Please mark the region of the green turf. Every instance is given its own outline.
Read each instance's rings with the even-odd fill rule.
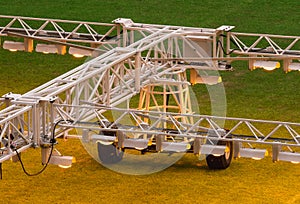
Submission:
[[[35,177],[28,177],[23,173],[19,163],[4,162],[3,167],[3,179],[0,183],[0,199],[2,203],[185,203],[300,203],[300,166],[284,162],[272,163],[270,156],[260,161],[245,159],[234,160],[229,168],[223,171],[212,171],[207,168],[204,161],[200,161],[192,155],[187,155],[174,165],[161,172],[145,176],[130,176],[116,173],[107,169],[99,164],[89,156],[81,145],[80,141],[70,139],[66,141],[61,140],[58,147],[64,154],[76,156],[77,161],[71,169],[61,169],[51,165],[42,175]],[[295,35],[299,35],[300,31],[299,22],[299,1],[262,0],[218,1],[175,0],[167,1],[155,0],[113,1],[51,0],[7,0],[0,3],[1,15],[13,15],[107,22],[119,17],[130,18],[137,22],[191,26],[215,28],[223,24],[236,26],[235,31]],[[300,72],[293,72],[286,74],[281,70],[270,72],[261,70],[249,71],[245,62],[234,62],[235,72],[221,73],[226,91],[228,116],[278,120],[299,122],[300,89],[299,82]],[[8,92],[23,93],[73,68],[82,63],[84,59],[76,59],[70,56],[46,55],[35,53],[11,53],[0,49],[1,65],[0,63],[0,95]],[[40,169],[39,149],[24,151],[23,156],[24,164],[28,170],[34,172]],[[193,90],[198,96],[201,113],[210,114],[209,96],[205,86],[194,86]]]

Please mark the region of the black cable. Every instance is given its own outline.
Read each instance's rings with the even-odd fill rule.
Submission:
[[[53,153],[54,147],[55,142],[56,144],[55,134],[55,130],[57,126],[60,122],[64,121],[66,120],[62,119],[58,121],[54,124],[53,129],[51,135],[52,133],[52,138],[50,140],[51,146],[51,150],[47,161],[46,164],[44,164],[43,168],[36,173],[30,174],[32,173],[27,172],[23,163],[20,155],[18,151],[17,150],[16,148],[15,150],[19,160],[24,173],[28,176],[36,176],[42,173],[47,167],[50,161],[51,157]],[[67,120],[67,121],[72,122],[71,120]]]
[[[234,49],[232,50],[228,53],[226,52],[221,41],[219,40],[218,39],[218,44],[220,44],[222,50],[225,55],[229,55],[233,53],[234,51],[238,51],[240,49]],[[240,47],[239,46],[234,40],[230,38],[230,42],[232,42],[236,47]],[[226,37],[228,37],[226,35],[222,34],[219,36]]]
[[[219,39],[218,41],[218,45],[219,43],[222,50],[225,55],[229,55],[233,53],[235,51],[239,49],[234,49],[232,50],[228,53],[226,52],[221,41]]]
[[[235,46],[239,47],[239,46],[234,40],[230,38],[230,42],[232,42]],[[222,34],[219,36],[226,37],[227,39],[227,35]]]
[[[170,99],[170,94],[167,94],[166,97],[166,108],[167,106],[166,112],[168,112],[169,101]],[[168,90],[167,90],[168,92],[170,91]]]
[[[2,163],[0,163],[0,180],[2,180]]]

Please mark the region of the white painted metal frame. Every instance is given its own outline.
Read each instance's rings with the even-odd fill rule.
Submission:
[[[75,21],[54,19],[36,18],[16,16],[10,16],[0,15],[0,20],[1,24],[0,31],[0,36],[6,36],[11,34],[9,33],[15,33],[24,35],[28,37],[34,37],[57,40],[60,41],[94,43],[98,44],[103,42],[108,39],[113,32],[116,33],[112,35],[117,35],[117,24],[102,23],[96,22],[91,22]],[[100,30],[103,34],[100,34]]]
[[[210,138],[209,131],[215,133],[214,138],[227,141],[237,141],[249,144],[280,144],[290,148],[299,147],[298,123],[291,123],[270,121],[195,115],[186,113],[150,112],[145,112],[134,110],[121,110],[116,108],[117,105],[127,101],[133,96],[139,93],[142,88],[154,83],[169,84],[176,83],[189,84],[186,80],[178,81],[168,76],[177,74],[178,69],[186,70],[191,68],[196,69],[218,69],[218,59],[227,60],[232,60],[230,55],[224,57],[223,50],[218,46],[219,42],[223,42],[223,33],[231,30],[229,28],[217,29],[195,28],[134,23],[129,19],[116,19],[113,24],[91,23],[72,21],[18,17],[0,16],[0,18],[8,19],[9,23],[0,28],[0,35],[6,36],[12,31],[26,36],[30,39],[44,39],[75,42],[96,43],[101,45],[99,56],[64,74],[22,95],[16,94],[6,94],[0,100],[0,127],[2,128],[0,136],[1,147],[0,156],[0,163],[14,156],[16,148],[19,152],[32,146],[37,147],[49,142],[54,123],[62,119],[66,122],[60,125],[55,134],[57,136],[66,135],[69,128],[86,128],[86,126],[80,126],[80,122],[88,122],[94,118],[105,119],[101,112],[106,110],[123,111],[120,117],[115,118],[112,122],[119,125],[119,129],[125,133],[158,134],[167,134],[171,136],[187,139],[192,142],[197,138],[203,139]],[[285,56],[291,59],[298,59],[298,50],[291,51],[292,47],[298,42],[299,37],[285,37],[290,38],[294,41],[283,50],[271,37],[286,38],[282,36],[265,35],[257,34],[258,38],[252,45],[248,46],[237,37],[244,34],[228,32],[227,43],[227,52],[249,56],[263,38],[269,43],[272,49],[271,56],[277,58]],[[205,55],[191,39],[204,38],[212,42],[212,52]],[[184,53],[186,46],[194,51],[193,59],[206,61],[206,66],[191,65],[191,58]],[[129,130],[126,126],[120,126],[119,123],[124,116],[135,118],[135,128]],[[221,128],[218,124],[218,120],[225,120],[235,124],[224,134],[218,133]],[[265,133],[256,126],[257,123],[274,124],[274,128]],[[95,31],[91,26],[107,26],[111,28],[102,35]],[[164,132],[158,128],[162,124],[167,124],[176,131],[176,133]],[[115,29],[117,34],[116,40],[103,42]],[[43,25],[33,29],[27,21],[41,21]],[[288,132],[283,138],[274,136],[282,127]],[[75,24],[75,28],[67,31],[60,23]],[[144,129],[142,125],[143,117],[148,118],[150,128]],[[250,135],[239,134],[239,130],[243,131],[242,124],[248,129]],[[230,38],[234,41],[238,49],[230,49]],[[261,49],[255,55],[270,56]],[[86,27],[87,33],[79,33],[80,27]],[[22,27],[18,28],[13,27],[15,22],[19,22]],[[52,25],[54,29],[48,31],[48,25]],[[89,39],[80,38],[81,35]],[[103,129],[110,129],[109,125]],[[185,121],[194,121],[191,124]],[[185,116],[188,120],[182,120]],[[68,120],[74,120],[71,124]]]
[[[295,148],[294,151],[299,151],[300,143],[300,123],[296,123],[276,121],[236,118],[191,114],[175,113],[169,112],[137,110],[131,109],[124,109],[112,107],[99,106],[96,104],[84,104],[73,107],[89,113],[88,117],[82,115],[72,124],[64,124],[63,126],[68,127],[93,130],[107,130],[116,125],[119,131],[129,135],[161,135],[170,136],[183,139],[188,138],[192,143],[196,138],[207,139],[217,139],[223,141],[235,141],[243,143],[252,147],[256,144],[263,145],[279,145],[291,148]],[[224,132],[224,134],[220,134],[220,130],[223,130],[223,126],[218,125],[223,123],[225,120],[229,125],[230,129]],[[105,117],[103,113],[108,111],[115,112],[113,119]],[[62,109],[68,105],[55,104],[56,109]],[[111,121],[110,125],[106,126],[102,121]],[[97,118],[97,122],[91,122],[90,118]],[[147,118],[148,126],[145,126],[145,118]],[[194,121],[192,124],[184,121],[190,121]],[[190,120],[183,120],[184,117]],[[67,118],[70,116],[64,116]]]
[[[1,162],[15,155],[14,148],[20,151],[23,145],[15,146],[10,145],[25,138],[29,146],[39,146],[45,143],[49,142],[54,122],[63,119],[67,121],[69,119],[76,121],[80,118],[84,117],[91,117],[89,112],[75,110],[73,107],[79,105],[83,102],[97,103],[113,107],[129,99],[133,96],[139,93],[141,88],[149,84],[163,81],[166,83],[177,83],[177,81],[171,78],[167,78],[166,75],[170,76],[178,70],[178,62],[164,60],[159,62],[150,60],[154,56],[162,59],[170,57],[182,57],[184,50],[182,44],[186,43],[188,47],[193,45],[184,37],[188,34],[201,35],[216,35],[211,30],[203,32],[201,29],[163,26],[146,26],[147,28],[142,30],[140,25],[131,24],[132,27],[125,27],[126,25],[122,23],[124,40],[118,44],[125,46],[111,49],[113,46],[103,47],[108,50],[97,57],[74,69],[22,95],[14,94],[8,94],[3,97],[1,102],[8,107],[2,110],[0,114],[0,126],[5,128],[1,135],[1,140],[3,151],[0,162]],[[32,116],[32,122],[22,129],[22,134],[18,135],[18,130],[25,122],[28,115]],[[54,111],[52,106],[54,101],[60,104],[70,105]],[[5,146],[5,139],[11,134],[15,134],[19,136],[13,139],[8,139],[8,145]],[[62,130],[58,129],[56,136],[66,133]],[[16,118],[20,121],[25,121],[12,125]],[[136,31],[142,38],[135,39]],[[118,19],[121,24],[125,19]],[[13,22],[17,20],[22,21],[20,18],[16,18]],[[29,35],[32,33],[25,31]],[[198,56],[201,57],[200,51]],[[114,27],[121,26],[119,24]],[[7,30],[8,26],[3,30]]]
[[[299,49],[300,41],[299,43],[300,37],[298,36],[289,36],[269,34],[240,33],[236,32],[227,32],[227,53],[232,53],[236,54],[240,56],[244,56],[255,57],[263,59],[265,57],[272,57],[272,60],[283,60],[283,68],[286,72],[290,71],[289,67],[293,61],[299,61],[300,57],[300,53]],[[254,59],[249,59],[249,68],[253,70]]]

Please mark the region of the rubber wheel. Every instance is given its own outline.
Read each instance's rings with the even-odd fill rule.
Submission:
[[[206,160],[207,164],[210,169],[224,169],[228,168],[231,162],[233,154],[233,146],[232,142],[219,141],[217,144],[220,145],[225,145],[227,146],[224,154],[219,156],[214,155],[210,154],[206,156]]]
[[[100,160],[103,164],[114,164],[119,162],[122,160],[124,153],[123,151],[118,150],[115,146],[111,144],[112,145],[105,145],[98,142],[97,144],[98,152],[98,156]]]
[[[102,144],[101,142],[97,142],[98,156],[99,160],[104,164],[114,164],[119,162],[122,160],[124,153],[123,151],[118,149],[115,145],[111,144]],[[99,135],[100,134],[101,134],[109,136],[115,136],[116,134],[116,132],[112,131],[100,131]]]

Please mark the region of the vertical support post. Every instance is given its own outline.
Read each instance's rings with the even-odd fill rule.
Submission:
[[[213,36],[213,44],[212,57],[215,58],[217,57],[217,38],[215,33]],[[215,67],[218,67],[218,62],[215,60],[213,60],[213,63]]]
[[[68,89],[67,91],[66,89],[65,95],[66,93],[65,104],[72,105],[72,102],[71,98],[70,89]],[[69,113],[71,112],[71,109],[68,105],[66,108],[66,112]]]
[[[166,91],[167,87],[166,89],[166,84],[163,84],[163,112],[167,112],[168,101],[168,97]]]
[[[72,103],[73,101],[73,105],[79,105],[80,99],[80,86],[78,83],[75,87],[75,92],[74,97]],[[75,110],[76,118],[79,118],[80,113],[81,112],[77,110],[76,112]],[[75,106],[74,108],[76,108]]]
[[[118,42],[117,40],[118,45],[116,46],[121,47],[121,41],[118,39],[121,39],[121,26],[119,24],[115,27],[117,27],[117,36]]]
[[[140,92],[140,78],[141,62],[141,52],[137,52],[135,56],[135,86],[136,92]]]
[[[42,124],[42,133],[44,137],[47,133],[46,128],[46,104],[43,100],[41,103],[41,108],[42,112],[41,110]]]
[[[24,122],[20,122],[19,125],[19,129],[21,133],[24,133],[25,128],[24,127]],[[25,115],[23,114],[19,117],[25,119]]]
[[[91,139],[89,134],[89,130],[87,129],[82,129],[82,141],[83,143],[87,143],[90,142]]]
[[[7,99],[6,97],[5,102],[6,107],[9,107],[10,105],[11,100],[8,98]],[[6,128],[6,135],[9,136],[10,134],[10,129],[9,131],[10,127],[9,129],[10,124],[8,124],[8,128]],[[10,144],[10,137],[8,137],[8,144]]]
[[[279,153],[281,150],[281,145],[279,144],[273,144],[272,147],[272,158],[273,162],[275,162],[279,161]]]
[[[39,104],[35,104],[33,105],[32,114],[32,120],[33,136],[34,146],[39,146],[40,130],[40,125],[39,108]]]
[[[139,110],[143,109],[143,105],[145,102],[146,91],[143,89],[141,89],[139,99],[138,110]]]
[[[163,112],[167,113],[165,112],[167,112],[168,102],[168,97],[166,91],[167,87],[166,89],[166,84],[163,84],[163,105],[162,109],[163,107]],[[167,128],[167,124],[168,124],[166,120],[164,123],[163,121],[163,128]]]
[[[94,58],[99,56],[100,54],[100,52],[96,50],[95,50],[91,52],[91,57],[93,57]],[[96,43],[92,43],[90,44],[91,48],[95,48],[95,49],[99,48],[101,44]]]
[[[127,46],[127,42],[128,34],[126,28],[123,27],[123,47],[126,47]]]
[[[33,40],[28,38],[24,38],[24,44],[26,53],[27,52],[32,52],[33,50]]]
[[[240,150],[242,145],[241,142],[237,141],[234,141],[233,144],[233,153],[234,153],[233,157],[236,159],[240,157]]]
[[[193,86],[194,85],[196,84],[196,80],[198,75],[195,69],[191,68],[190,71],[190,82]]]
[[[227,58],[228,58],[232,57],[230,55],[231,52],[230,51],[231,37],[231,33],[229,30],[226,34],[226,53],[225,53]],[[227,65],[229,65],[228,69],[230,66],[231,68],[231,61],[227,60],[226,63],[225,69],[226,67],[227,69]]]
[[[254,64],[255,60],[253,59],[249,59],[249,70],[253,71],[254,69]],[[256,55],[253,55],[253,57],[256,57]]]
[[[125,134],[121,131],[117,131],[116,133],[118,140],[118,145],[117,143],[118,148],[124,148]]]
[[[157,135],[156,138],[156,151],[161,152],[163,150],[162,145],[163,142],[165,137],[164,135]]]
[[[249,70],[251,70],[251,72],[254,68],[253,63],[254,65],[254,60],[253,59],[249,59],[249,63],[248,61],[249,65],[248,66]]]
[[[43,165],[47,164],[48,160],[49,160],[50,152],[50,147],[42,147],[41,150],[41,157],[42,163]]]
[[[195,138],[193,145],[193,152],[194,154],[199,155],[200,154],[200,150],[201,146],[203,143],[203,139],[201,138]]]
[[[158,59],[159,56],[158,55],[157,45],[158,46],[157,44],[154,49],[154,58],[157,59]],[[158,64],[158,60],[155,60],[154,64],[155,66],[156,68]],[[156,70],[156,69],[155,68],[155,70]]]
[[[19,122],[17,118],[13,118],[15,119],[12,119],[12,122],[14,127],[12,127],[11,132],[11,134],[13,138],[18,137],[18,133],[19,134],[17,130],[15,129],[18,128],[19,125],[18,124]]]
[[[224,45],[224,37],[223,36],[224,32],[222,31],[219,39],[222,45]],[[219,48],[219,57],[224,57],[224,53],[222,49]]]
[[[106,105],[109,106],[110,104],[110,96],[111,98],[110,91],[110,80],[109,82],[110,76],[110,69],[108,69],[105,74],[104,85],[104,90],[106,94]],[[113,67],[112,68],[113,70]]]
[[[88,101],[89,99],[89,97],[91,94],[89,90],[90,90],[89,87],[89,81],[88,80],[83,84],[84,88],[84,95],[83,93],[84,97],[84,100]],[[90,85],[93,86],[95,85]]]
[[[66,46],[64,45],[56,45],[58,54],[63,55],[67,54],[66,53]]]
[[[127,99],[126,102],[126,109],[130,109],[130,99]]]
[[[120,64],[120,69],[119,74],[123,80],[125,74],[124,73],[124,66],[123,68],[124,64],[122,64],[122,67]],[[119,83],[120,88],[120,93],[123,93],[124,89],[123,87],[125,86],[121,83],[120,84],[119,82],[116,78],[116,83]]]
[[[179,90],[178,91],[178,98],[179,102],[178,107],[178,112],[182,114],[186,114],[187,112],[186,102],[187,100],[185,93],[186,91],[183,86],[185,85],[180,84],[182,85],[177,85],[179,86],[175,88],[175,91]],[[186,123],[187,122],[186,117],[187,116],[184,116],[181,118],[182,122]]]
[[[32,114],[32,123],[33,139],[33,144],[36,148],[37,144],[37,126],[36,121],[37,123],[36,108],[36,104],[33,105]]]
[[[133,44],[134,42],[134,31],[132,29],[130,32],[130,44]]]
[[[52,134],[54,130],[54,117],[55,119],[54,105],[53,106],[54,101],[51,101],[50,104],[50,122],[51,126],[50,131],[50,136],[52,139]]]
[[[230,54],[228,53],[230,53],[230,46],[231,40],[230,42],[231,36],[231,32],[227,32],[227,37],[226,41],[227,39],[226,44],[226,53]],[[226,55],[228,56],[226,57],[230,57],[230,55]]]
[[[290,62],[293,60],[289,59],[284,59],[283,62],[283,66],[284,70],[286,73],[289,72],[289,68]]]
[[[189,86],[186,86],[186,95],[185,99],[186,98],[185,100],[187,100],[186,102],[188,110],[189,113],[193,113],[194,111],[192,105],[191,97],[190,93],[190,89]],[[192,116],[191,116],[188,121],[190,124],[194,124],[194,120]]]
[[[149,86],[151,85],[147,86],[146,99],[146,101],[145,106],[147,111],[151,110],[150,109],[150,106],[151,102],[150,104],[151,95],[153,92],[154,86]]]
[[[169,53],[168,51],[168,58],[173,58],[174,57],[173,48],[174,47],[173,44],[173,38],[168,38],[168,45],[169,43],[168,49]],[[173,61],[169,61],[171,62],[171,67],[173,65]]]

